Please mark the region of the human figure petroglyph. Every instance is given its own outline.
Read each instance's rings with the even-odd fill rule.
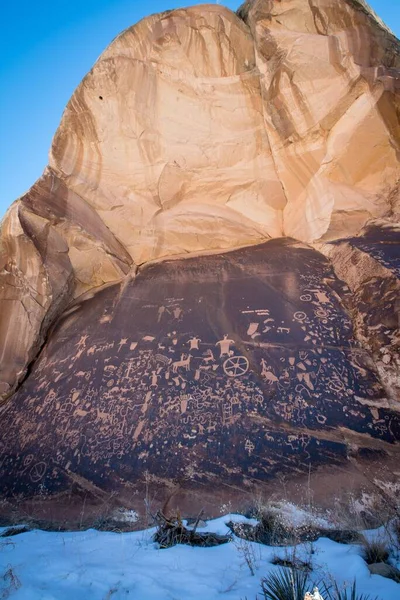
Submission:
[[[235,343],[234,340],[228,338],[228,334],[225,334],[222,340],[220,340],[214,345],[219,346],[220,346],[220,358],[223,356],[230,356],[234,353],[230,351],[230,346]]]
[[[184,370],[189,371],[192,357],[190,353],[186,355],[185,354],[181,354],[181,359],[172,363],[172,367],[173,373],[177,373],[178,369],[181,368],[186,369]]]
[[[134,371],[135,362],[134,360],[130,360],[128,363],[124,376],[125,379],[130,380],[131,372]]]
[[[75,346],[79,349],[87,347],[86,346],[86,342],[89,336],[87,335],[82,335],[79,340],[76,344]]]
[[[197,337],[198,336],[194,336],[187,341],[189,342],[187,342],[190,346],[189,350],[199,350],[199,342],[201,342],[201,338]]]
[[[255,448],[254,444],[250,441],[252,440],[247,439],[244,446],[248,454],[251,455]]]

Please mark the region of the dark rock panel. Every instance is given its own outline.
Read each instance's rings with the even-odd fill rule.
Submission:
[[[1,493],[11,498],[54,494],[69,490],[73,484],[100,492],[130,490],[130,504],[141,507],[147,480],[157,486],[159,499],[166,499],[173,489],[220,490],[246,492],[279,476],[295,477],[324,465],[345,467],[353,455],[385,455],[400,438],[399,415],[390,409],[371,357],[353,337],[352,323],[343,303],[349,301],[349,289],[335,276],[328,260],[311,248],[286,238],[233,252],[148,265],[123,284],[109,286],[73,306],[57,323],[25,383],[2,412],[2,438],[0,443]]]

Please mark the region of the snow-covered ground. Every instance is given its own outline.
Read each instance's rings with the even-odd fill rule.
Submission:
[[[270,561],[276,555],[283,557],[290,555],[293,549],[270,547],[238,540],[213,548],[194,548],[181,545],[161,550],[152,542],[153,528],[145,531],[121,534],[94,531],[58,533],[35,530],[7,538],[0,538],[0,599],[23,600],[116,600],[124,599],[147,600],[242,600],[254,600],[260,591],[260,579],[272,569],[278,569]],[[311,557],[313,567],[312,580],[335,578],[339,583],[357,581],[357,590],[383,600],[400,600],[400,585],[390,580],[370,573],[360,554],[360,547],[356,545],[342,545],[322,537],[312,545],[314,551]],[[227,521],[252,522],[239,515],[227,515],[209,522],[208,526],[198,531],[210,531],[223,534],[228,532]],[[305,558],[310,557],[311,544],[298,546],[296,552]],[[245,559],[246,554],[254,564],[255,576],[251,575]]]

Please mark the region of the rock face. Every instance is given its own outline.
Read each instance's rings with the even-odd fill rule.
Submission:
[[[347,470],[350,458],[365,486],[363,455],[379,457],[379,475],[387,482],[392,478],[382,470],[382,462],[399,460],[399,450],[392,444],[400,438],[400,419],[388,402],[377,371],[367,351],[354,339],[351,321],[343,306],[352,300],[348,288],[337,279],[328,261],[318,252],[296,241],[285,238],[231,253],[165,262],[141,268],[135,279],[116,284],[74,304],[59,321],[28,378],[3,413],[0,453],[2,486],[5,497],[38,496],[43,488],[47,494],[65,494],[77,481],[85,490],[107,493],[118,491],[141,514],[147,485],[160,504],[172,500],[192,511],[206,504],[209,511],[217,511],[222,503],[239,502],[261,484],[276,490],[276,478],[291,478],[311,468],[334,467],[333,480]]]
[[[0,397],[7,399],[0,422],[5,433],[2,454],[4,493],[30,496],[44,485],[51,493],[67,491],[71,483],[96,490],[129,489],[140,495],[146,486],[144,472],[164,487],[160,494],[165,501],[172,488],[210,491],[215,478],[237,491],[281,474],[300,473],[313,465],[348,467],[362,455],[393,457],[399,434],[399,244],[400,44],[362,0],[251,0],[234,13],[218,5],[206,5],[154,15],[129,28],[112,42],[72,96],[53,141],[48,168],[27,194],[12,205],[2,224],[0,236]]]
[[[283,212],[283,233],[307,242],[329,240],[359,232],[363,224],[372,217],[399,214],[399,179],[398,152],[400,136],[399,109],[399,73],[400,59],[398,42],[374,22],[364,2],[341,0],[295,0],[271,1],[258,0],[244,5],[239,12],[248,23],[255,39],[256,61],[260,74],[264,120],[278,175],[285,192],[286,202]]]

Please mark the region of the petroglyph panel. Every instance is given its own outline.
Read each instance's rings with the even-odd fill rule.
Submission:
[[[354,339],[350,318],[343,306],[349,290],[336,278],[327,260],[319,253],[292,240],[280,240],[226,254],[155,264],[142,269],[133,283],[108,287],[82,302],[60,320],[16,398],[3,409],[0,448],[2,494],[33,494],[42,489],[52,492],[67,490],[74,473],[105,490],[142,483],[145,473],[186,486],[210,482],[217,476],[226,484],[243,486],[284,474],[302,473],[323,464],[340,465],[347,461],[348,448],[340,431],[348,430],[390,444],[400,439],[399,415],[390,410],[372,360]]]

